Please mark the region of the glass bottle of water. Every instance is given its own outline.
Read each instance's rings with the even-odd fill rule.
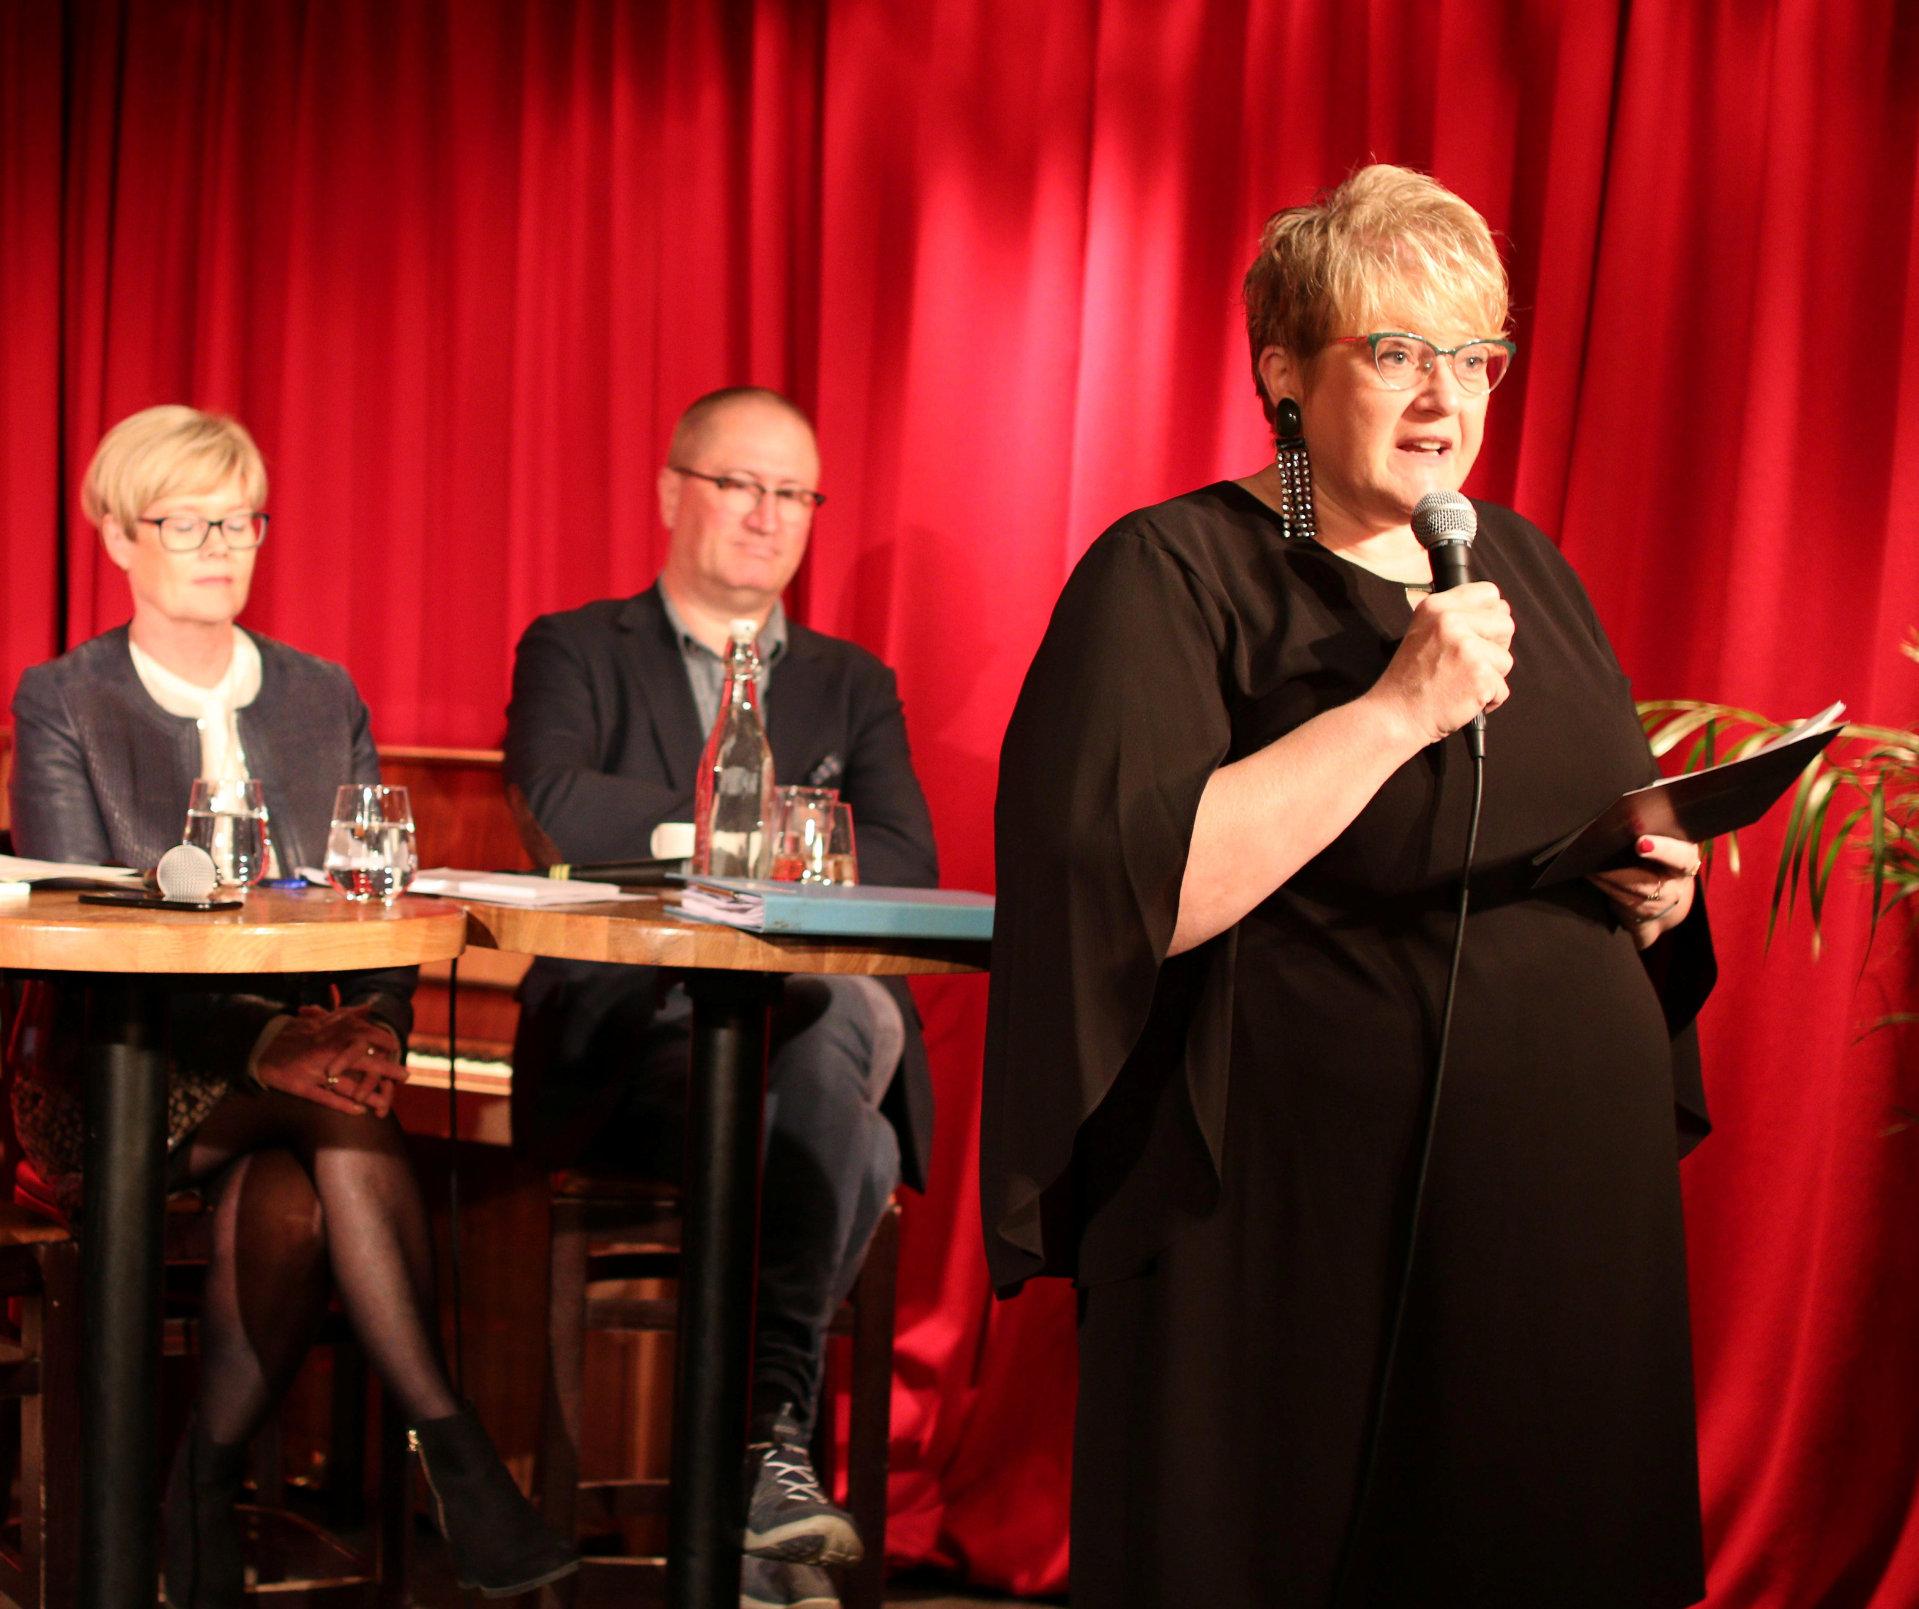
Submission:
[[[773,801],[774,767],[759,707],[758,680],[761,667],[756,645],[757,624],[750,620],[732,620],[726,680],[717,717],[702,755],[696,783],[694,872],[704,875],[761,878],[767,876],[770,843],[766,831]]]

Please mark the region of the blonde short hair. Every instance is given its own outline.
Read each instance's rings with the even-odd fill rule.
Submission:
[[[249,433],[235,419],[181,405],[161,405],[140,411],[119,422],[103,436],[84,475],[81,488],[81,509],[97,528],[110,515],[130,534],[141,510],[162,498],[210,489],[238,475],[248,504],[257,511],[265,502],[268,486],[264,460]]]
[[[1312,203],[1274,213],[1261,231],[1258,253],[1246,274],[1243,290],[1255,385],[1271,423],[1274,402],[1266,396],[1259,375],[1259,355],[1269,347],[1280,347],[1302,361],[1317,355],[1336,335],[1368,332],[1386,315],[1413,321],[1413,333],[1440,335],[1450,323],[1464,322],[1473,336],[1504,336],[1509,310],[1508,280],[1491,232],[1480,213],[1433,178],[1406,168],[1377,163],[1360,169]]]

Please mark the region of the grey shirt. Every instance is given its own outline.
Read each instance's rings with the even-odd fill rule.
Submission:
[[[659,599],[675,635],[703,733],[710,733],[715,723],[726,678],[726,660],[692,634],[677,611],[665,587],[659,587]],[[756,684],[763,707],[775,666],[787,647],[787,624],[782,601],[776,600],[757,640],[762,669]]]

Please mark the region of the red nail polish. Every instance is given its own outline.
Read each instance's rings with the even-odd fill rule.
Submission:
[[[1649,837],[1642,836],[1637,842],[1637,849],[1640,854],[1648,854],[1654,849],[1653,840]]]

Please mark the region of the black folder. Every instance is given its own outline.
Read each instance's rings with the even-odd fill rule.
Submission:
[[[1698,843],[1756,822],[1841,732],[1844,703],[1836,703],[1748,756],[1628,791],[1586,825],[1535,855],[1533,887],[1544,887],[1603,870],[1631,865],[1637,860],[1636,843],[1641,834],[1664,835]]]

